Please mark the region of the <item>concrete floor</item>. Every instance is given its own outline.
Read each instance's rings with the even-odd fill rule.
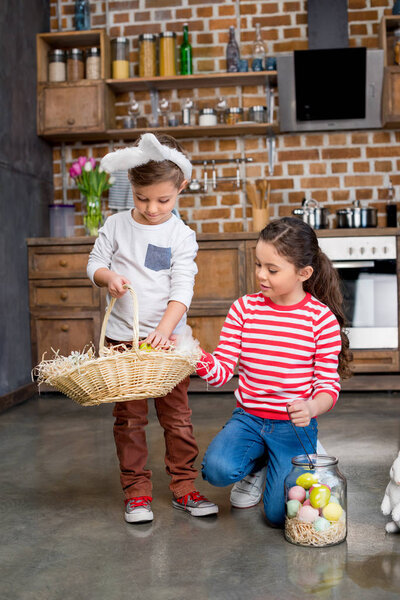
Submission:
[[[263,520],[262,505],[246,510],[231,509],[228,488],[214,488],[200,479],[198,489],[220,505],[219,517],[196,518],[172,508],[168,482],[163,466],[163,437],[152,407],[148,435],[154,482],[153,524],[129,525],[123,521],[123,503],[113,439],[111,406],[83,408],[60,395],[45,394],[0,415],[0,600],[179,600],[189,598],[200,600],[300,600],[304,598],[367,600],[400,598],[400,535],[385,534],[384,526],[387,520],[380,512],[380,505],[388,479],[389,468],[399,449],[400,394],[357,394],[346,393],[333,411],[320,419],[320,438],[328,452],[337,456],[342,472],[348,477],[349,533],[347,542],[327,549],[300,548],[285,542],[282,531],[268,528]],[[234,398],[229,394],[193,394],[191,398],[195,430],[200,448],[199,464],[207,445],[231,413]]]

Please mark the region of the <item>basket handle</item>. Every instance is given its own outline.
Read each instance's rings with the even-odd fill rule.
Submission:
[[[139,337],[138,307],[137,297],[135,292],[132,286],[125,284],[123,287],[127,289],[131,294],[133,302],[133,337],[132,348],[138,355]],[[104,348],[105,335],[107,323],[113,307],[117,299],[118,298],[112,297],[110,302],[108,306],[104,317],[100,335],[99,348],[99,356]]]

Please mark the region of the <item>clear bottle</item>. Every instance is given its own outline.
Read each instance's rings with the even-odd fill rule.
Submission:
[[[386,217],[386,227],[397,227],[397,204],[395,201],[395,191],[390,178],[389,178],[389,183],[387,189]]]
[[[156,35],[149,33],[144,33],[139,35],[139,77],[153,77],[157,75],[156,40]]]
[[[177,74],[176,69],[176,36],[175,32],[164,32],[159,34],[159,72],[160,76],[174,76]]]
[[[292,469],[284,481],[286,514],[285,525],[285,539],[295,545],[321,547],[334,545],[342,542],[346,539],[347,531],[347,481],[338,468],[338,461],[335,457],[317,454],[295,456],[292,460]]]
[[[87,49],[86,54],[86,78],[90,80],[97,80],[101,78],[101,64],[100,49],[97,47],[92,47]]]
[[[261,28],[260,23],[256,23],[256,36],[252,51],[252,71],[260,71],[264,69],[264,64],[266,53],[265,46],[261,36]]]
[[[66,55],[64,50],[60,49],[53,49],[48,52],[48,82],[62,82],[66,81]]]
[[[193,74],[192,57],[192,47],[189,41],[188,26],[186,22],[183,27],[183,41],[180,47],[180,75],[188,75]]]
[[[91,28],[90,17],[90,5],[89,0],[75,0],[75,7],[74,11],[75,21],[75,30],[88,30]]]
[[[235,36],[235,28],[232,26],[230,26],[229,31],[229,39],[226,50],[226,66],[227,72],[238,72],[239,68],[240,52],[239,47],[236,41]]]
[[[117,79],[125,79],[129,78],[129,56],[128,39],[125,37],[119,37],[111,39],[111,54],[112,74],[112,78]]]

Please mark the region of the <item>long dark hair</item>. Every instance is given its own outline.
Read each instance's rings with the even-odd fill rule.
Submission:
[[[297,217],[284,217],[268,224],[260,233],[259,240],[271,243],[279,254],[294,265],[298,271],[310,265],[313,269],[313,273],[310,278],[303,283],[303,289],[328,306],[337,319],[340,327],[342,347],[339,356],[339,365],[338,370],[340,377],[345,378],[352,376],[349,364],[352,359],[352,354],[349,348],[349,341],[345,330],[346,322],[343,307],[343,300],[338,273],[325,253],[320,249],[317,237],[313,229],[307,224]]]

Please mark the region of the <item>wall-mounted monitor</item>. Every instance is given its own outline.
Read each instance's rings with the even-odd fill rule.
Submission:
[[[279,56],[277,60],[280,131],[325,131],[343,129],[353,129],[378,128],[382,127],[381,114],[381,103],[384,61],[383,50],[368,49],[355,47],[327,49],[305,50]]]

